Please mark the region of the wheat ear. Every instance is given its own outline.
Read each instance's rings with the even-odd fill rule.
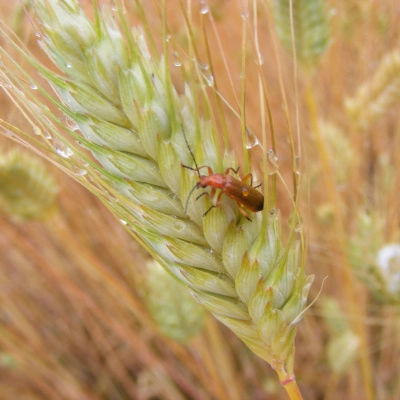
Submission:
[[[286,0],[270,0],[277,34],[283,46],[294,55],[302,67],[307,68],[311,68],[315,67],[322,55],[326,52],[331,40],[327,7],[324,0],[298,0],[294,1]]]
[[[383,57],[371,79],[361,85],[353,97],[346,99],[345,104],[348,113],[355,125],[361,129],[366,129],[370,127],[389,111],[391,107],[399,101],[400,95],[400,53],[397,49]]]
[[[160,266],[154,259],[147,263],[147,274],[145,280],[146,289],[144,299],[145,305],[161,334],[169,337],[181,343],[186,343],[202,330],[204,321],[204,308],[199,305],[188,292],[185,287],[170,277],[165,269]]]
[[[40,160],[28,154],[17,149],[13,149],[0,155],[0,209],[14,219],[20,221],[32,219],[37,219],[46,218],[52,215],[56,210],[56,197],[58,190],[55,180],[49,173],[46,168]]]
[[[294,343],[297,323],[303,315],[312,278],[304,273],[304,250],[292,229],[286,245],[282,244],[280,214],[276,209],[249,214],[251,221],[244,218],[235,202],[223,195],[221,204],[203,216],[212,203],[209,197],[203,196],[197,201],[192,196],[186,214],[184,208],[188,195],[198,180],[197,174],[181,166],[193,166],[193,160],[185,142],[184,131],[198,164],[211,166],[213,170],[222,173],[228,167],[236,167],[236,159],[222,155],[214,122],[201,119],[194,84],[185,86],[184,94],[178,94],[172,84],[167,57],[157,60],[157,55],[149,51],[144,31],[136,26],[131,32],[126,26],[123,34],[106,9],[102,14],[95,6],[95,23],[89,20],[75,0],[37,0],[33,2],[44,31],[41,43],[45,51],[64,74],[60,76],[31,61],[49,81],[61,100],[51,99],[73,122],[74,126],[63,126],[63,136],[45,107],[35,116],[41,120],[40,131],[48,144],[53,145],[66,162],[84,169],[79,175],[82,182],[91,188],[126,225],[134,235],[169,272],[186,285],[197,300],[247,344],[250,349],[272,365],[286,385],[293,381]],[[89,150],[98,163],[85,156],[85,149]],[[32,114],[36,113],[30,102],[24,103]],[[13,84],[18,85],[18,80],[9,74],[7,79],[14,79]],[[49,96],[47,92],[37,83],[38,90]]]

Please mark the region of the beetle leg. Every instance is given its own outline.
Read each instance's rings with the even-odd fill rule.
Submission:
[[[215,195],[216,191],[216,188],[212,188],[210,193],[206,191],[205,191],[199,195],[196,199],[196,201],[200,198],[205,195],[206,196],[212,199]],[[212,204],[203,215],[203,218],[210,210],[215,207],[220,204],[219,203],[216,205]],[[219,198],[220,196],[219,194],[217,201],[218,202],[219,202]]]
[[[238,174],[238,172],[240,168],[240,166],[238,166],[236,170],[234,168],[230,167],[225,170],[225,175],[228,175],[229,173],[229,171],[233,171],[236,174]]]
[[[216,206],[215,205],[211,205],[209,209],[203,214],[203,217],[207,215],[211,209],[215,208]]]
[[[245,176],[242,180],[242,182],[246,183],[246,182],[250,177],[250,181],[249,185],[252,186],[253,184],[253,175],[254,174],[250,173],[249,174]],[[262,185],[262,181],[261,183],[254,187],[253,188],[255,189],[261,186]]]
[[[216,201],[214,205],[213,203],[208,210],[203,214],[203,217],[211,211],[211,209],[218,207],[221,203],[220,200],[223,193],[222,191],[221,191],[218,196]],[[204,194],[208,194],[212,199],[214,197],[216,192],[216,188],[212,188],[210,194],[207,193],[209,192],[205,192]]]
[[[219,206],[221,203],[221,199],[223,192],[221,191],[218,196],[216,201],[215,206]]]
[[[197,171],[199,171],[201,169],[207,168],[208,172],[208,175],[213,175],[214,173],[211,167],[209,166],[202,166],[198,167]]]
[[[245,218],[251,222],[253,221],[249,218],[249,217],[246,211],[243,206],[239,203],[238,202],[238,206],[239,210]]]
[[[250,182],[249,185],[252,186],[253,182],[253,175],[254,174],[250,173],[249,174],[245,176],[242,180],[242,182],[246,183],[250,178]]]
[[[201,193],[196,199],[196,201],[203,196],[211,197],[211,194],[210,193],[205,191],[206,192]],[[203,217],[213,208],[216,206],[212,205],[211,205],[203,215]]]
[[[208,192],[205,192],[201,193],[198,197],[197,196],[195,200],[197,201],[198,199],[205,195],[208,196],[209,196],[209,193]]]

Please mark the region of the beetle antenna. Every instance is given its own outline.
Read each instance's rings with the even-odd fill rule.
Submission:
[[[187,146],[193,160],[196,167],[196,170],[197,172],[200,179],[200,175],[199,168],[196,161],[193,153],[189,145],[185,132],[183,125],[184,124],[181,124],[183,135]],[[193,193],[194,187],[190,193],[191,195],[192,191]],[[192,168],[188,167],[184,166],[187,168],[191,169]],[[186,208],[185,209],[186,211]]]
[[[193,193],[195,189],[199,188],[199,184],[197,182],[196,184],[191,190],[187,198],[184,210],[184,213],[187,214],[187,210],[189,201],[191,196]]]

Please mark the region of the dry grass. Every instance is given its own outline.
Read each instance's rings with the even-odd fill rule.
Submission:
[[[398,151],[400,144],[399,105],[392,101],[389,109],[374,112],[374,125],[365,127],[346,114],[345,99],[354,97],[361,86],[372,82],[381,60],[400,46],[399,8],[396,1],[336,1],[332,22],[332,44],[313,74],[299,70],[299,96],[294,96],[293,58],[279,49],[280,71],[274,50],[275,43],[268,24],[259,25],[259,38],[264,60],[263,69],[276,131],[280,171],[286,182],[291,182],[292,167],[287,144],[287,122],[282,106],[281,76],[287,91],[291,126],[296,127],[296,106],[301,119],[302,181],[300,200],[308,243],[307,272],[317,275],[310,298],[316,297],[326,276],[321,296],[299,325],[296,343],[296,377],[305,399],[400,399],[400,356],[399,295],[389,294],[370,277],[377,274],[376,253],[384,244],[399,242],[399,205],[400,173]],[[146,263],[149,257],[98,200],[66,175],[49,165],[59,184],[58,214],[47,221],[16,223],[5,215],[0,216],[0,398],[46,399],[280,399],[285,395],[277,384],[274,372],[251,352],[229,331],[210,317],[206,318],[203,331],[184,346],[160,335],[143,304],[143,282],[146,278]],[[219,90],[230,104],[236,104],[235,94],[240,92],[241,34],[242,20],[238,9],[229,2],[209,1],[233,79],[233,91],[215,40],[209,43]],[[256,64],[248,62],[246,107],[247,123],[259,136],[261,115]],[[15,18],[15,10],[10,7],[5,13],[24,41],[35,53],[39,52],[28,21]],[[185,44],[182,17],[171,5],[168,21],[179,45]],[[1,118],[21,126],[21,116],[1,93]],[[240,152],[240,120],[232,117],[226,121],[232,147]],[[278,203],[284,217],[288,217],[291,201],[284,186],[278,186]],[[206,59],[199,20],[194,31],[199,40],[200,59]],[[157,18],[149,4],[147,12],[150,26],[157,32]],[[259,19],[269,21],[265,7],[260,5]],[[327,307],[324,298],[334,300],[338,308]],[[252,159],[258,161],[262,153],[256,148]],[[248,60],[254,60],[255,55],[249,44]],[[11,140],[4,138],[2,148],[11,147]],[[312,111],[313,103],[316,107],[316,117]]]

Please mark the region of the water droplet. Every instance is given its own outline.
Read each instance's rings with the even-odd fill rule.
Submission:
[[[56,141],[54,144],[54,148],[57,154],[64,158],[68,158],[72,156],[74,154],[72,150],[62,142],[60,141]]]
[[[198,62],[198,66],[201,71],[203,72],[204,70],[208,70],[210,68],[209,65],[204,63]]]
[[[200,63],[199,61],[198,66],[202,75],[206,82],[207,86],[213,86],[214,84],[214,77],[210,69],[210,67],[208,64]]]
[[[123,225],[127,225],[128,224],[126,220],[120,219],[120,221]]]
[[[86,170],[73,165],[72,168],[73,173],[77,176],[83,176],[87,174],[87,171]]]
[[[302,231],[303,229],[303,222],[300,222],[295,226],[294,231],[298,233]]]
[[[171,34],[167,34],[165,39],[167,43],[168,42],[171,40],[172,36]]]
[[[257,171],[252,171],[252,184],[253,188],[260,188],[263,184],[262,179],[260,179],[259,174]],[[251,182],[246,182],[249,183]],[[261,191],[262,193],[262,190]]]
[[[257,137],[254,133],[250,128],[246,128],[246,147],[247,149],[251,149],[259,145],[261,145],[260,144]]]
[[[241,3],[241,11],[240,13],[242,18],[245,19],[249,17],[249,11],[248,4],[248,0],[242,0]]]
[[[200,0],[200,13],[203,14],[203,15],[208,13],[209,11],[209,7],[207,1],[208,0]]]
[[[300,175],[301,168],[300,167],[300,156],[298,155],[295,156],[294,165],[294,171],[296,175]]]
[[[30,83],[29,87],[33,90],[37,90],[38,89],[36,84],[34,83]]]
[[[211,72],[206,76],[204,76],[206,80],[207,85],[209,86],[213,86],[214,84],[214,77],[211,73]]]
[[[174,51],[172,55],[172,61],[173,65],[178,66],[176,67],[180,67],[182,64],[182,63],[179,53],[176,51]]]
[[[33,133],[36,135],[42,135],[42,131],[41,130],[38,126],[34,125],[33,128]]]
[[[47,131],[42,131],[42,134],[45,139],[51,140],[52,138],[51,134]]]
[[[33,132],[35,135],[44,137],[46,139],[52,139],[52,136],[47,132],[49,131],[42,131],[40,127],[35,125],[34,125],[32,129],[33,129]]]
[[[268,171],[267,169],[268,175],[271,175],[276,174],[279,168],[278,162],[279,160],[277,156],[274,151],[275,150],[270,149],[267,153],[268,165]]]
[[[174,226],[175,230],[180,231],[185,229],[186,225],[186,224],[182,222],[184,221],[179,220],[175,222],[174,221]]]
[[[256,63],[258,66],[262,66],[264,63],[264,58],[261,52],[257,52]]]
[[[74,131],[79,130],[79,127],[74,120],[66,115],[64,115],[63,118],[63,122],[70,130]]]
[[[66,63],[66,68],[72,68],[72,65],[70,63]]]

